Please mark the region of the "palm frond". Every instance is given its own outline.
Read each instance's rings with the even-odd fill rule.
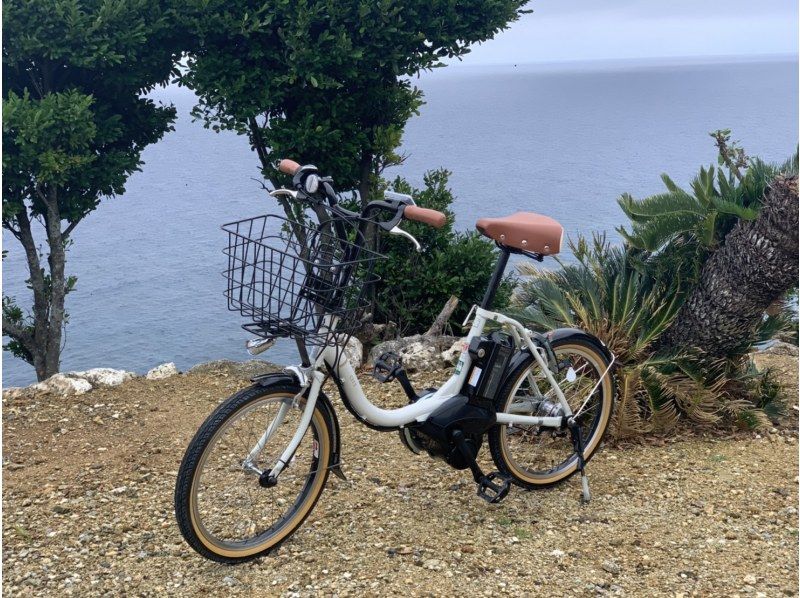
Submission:
[[[724,214],[732,215],[744,220],[754,220],[758,215],[758,210],[744,206],[739,203],[725,199],[717,198],[713,198],[713,204],[717,211]]]

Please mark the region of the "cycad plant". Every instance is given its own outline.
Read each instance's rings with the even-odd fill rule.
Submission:
[[[627,194],[618,201],[630,220],[630,228],[618,229],[627,243],[613,247],[602,235],[569,243],[577,262],[561,265],[561,270],[549,271],[526,266],[515,297],[515,312],[534,327],[577,326],[603,339],[616,356],[619,397],[615,431],[617,439],[650,431],[665,432],[675,425],[682,414],[699,424],[714,424],[724,419],[752,427],[766,425],[778,408],[776,386],[767,372],[756,372],[747,355],[755,344],[768,340],[787,325],[786,313],[759,318],[722,351],[707,352],[701,347],[664,342],[679,319],[687,299],[700,287],[709,258],[724,246],[727,235],[738,226],[759,217],[762,200],[776,177],[797,173],[797,155],[779,167],[747,158],[735,144],[730,144],[727,130],[713,134],[720,151],[720,168],[702,168],[691,186],[691,193],[678,187],[667,175],[662,176],[668,192],[637,201]]]
[[[707,424],[720,420],[719,388],[723,382],[707,383],[702,372],[696,371],[690,357],[676,354],[662,355],[656,352],[655,343],[668,327],[681,306],[685,287],[680,277],[665,268],[663,260],[654,260],[648,253],[612,245],[600,234],[590,240],[580,237],[569,245],[577,261],[569,264],[562,262],[560,270],[550,271],[526,264],[519,268],[524,278],[515,295],[516,314],[534,328],[549,329],[566,325],[582,328],[603,340],[616,357],[618,392],[614,431],[615,438],[620,439],[648,432],[666,432],[678,422],[679,414],[684,413],[694,421]]]
[[[711,133],[719,149],[718,166],[701,167],[699,173],[691,183],[691,193],[681,188],[665,173],[661,177],[668,191],[638,200],[626,193],[617,202],[630,221],[630,229],[619,227],[618,231],[632,247],[656,253],[676,242],[686,247],[698,247],[706,251],[714,251],[739,221],[756,219],[762,200],[771,182],[780,174],[798,174],[798,154],[781,165],[769,164],[757,158],[750,159],[736,143],[731,143],[729,129]],[[694,253],[702,259],[704,251]]]

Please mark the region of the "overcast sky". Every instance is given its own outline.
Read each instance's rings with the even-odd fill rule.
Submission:
[[[784,54],[796,54],[798,45],[798,0],[531,0],[528,6],[534,12],[523,17],[493,40],[475,48],[464,59],[464,65],[552,62],[577,60],[699,56]]]

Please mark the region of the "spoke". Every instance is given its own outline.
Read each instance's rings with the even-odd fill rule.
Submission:
[[[252,496],[251,487],[247,479],[244,484],[242,484],[245,488],[248,500],[250,504],[250,517],[247,522],[253,523],[254,521],[252,515],[255,511],[255,507],[253,503]],[[241,436],[238,430],[235,429],[236,434],[241,443]],[[243,446],[246,454],[248,453],[247,448],[246,442]],[[234,427],[237,422],[233,422]]]
[[[256,445],[276,416],[276,408],[283,404],[283,400],[266,399],[252,404],[224,424],[207,450],[198,484],[196,499],[203,527],[219,542],[235,545],[244,542],[263,542],[281,528],[294,511],[298,502],[321,469],[314,466],[307,433],[303,438],[294,456],[281,475],[279,484],[271,488],[261,488],[257,483],[257,478],[245,472],[242,463]],[[279,454],[288,441],[287,433],[291,435],[299,422],[297,414],[303,410],[302,404],[285,412],[284,425],[276,426],[253,464],[261,465]],[[310,428],[312,436],[316,437],[319,433],[312,420]]]
[[[542,426],[516,426],[508,426],[504,437],[512,460],[516,461],[521,468],[532,473],[547,474],[562,468],[574,458],[574,448],[569,437],[560,431]],[[571,383],[564,378],[558,382],[572,411],[580,404],[584,418],[581,429],[586,438],[590,437],[602,404],[596,389],[592,393],[592,387],[599,386],[598,382],[602,373],[594,362],[580,354],[567,353],[558,357],[568,359],[577,380]],[[529,413],[535,416],[543,416],[556,405],[561,404],[556,397],[556,390],[548,384],[535,364],[523,376],[514,397],[508,404],[506,411],[510,413]],[[542,380],[547,392],[542,393],[536,380]]]

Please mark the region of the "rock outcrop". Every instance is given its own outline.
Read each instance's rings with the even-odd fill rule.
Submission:
[[[5,398],[15,398],[40,394],[53,394],[61,396],[71,396],[84,394],[94,388],[111,387],[117,386],[137,376],[132,372],[108,368],[94,368],[84,371],[58,373],[43,381],[24,388],[7,388],[2,391]]]
[[[41,382],[23,388],[13,387],[3,389],[3,397],[9,399],[34,396],[40,394],[52,394],[60,396],[73,396],[85,394],[95,388],[106,388],[118,386],[138,376],[134,372],[110,368],[95,368],[84,371],[78,371],[58,373]]]
[[[148,371],[145,377],[150,380],[159,380],[171,377],[180,373],[176,366],[173,362],[168,362],[155,367]]]
[[[433,371],[454,366],[463,348],[463,339],[451,336],[434,336],[416,335],[382,343],[374,347],[370,352],[370,364],[374,364],[375,360],[384,352],[391,352],[400,356],[405,370],[409,373]]]
[[[43,381],[32,386],[31,389],[34,393],[46,393],[67,396],[84,394],[92,389],[92,385],[88,380],[77,377],[72,377],[68,374],[58,373]]]
[[[79,378],[85,380],[90,383],[92,387],[112,387],[117,386],[133,378],[137,375],[128,371],[109,368],[94,368],[86,371],[70,372],[66,374],[72,378]]]

